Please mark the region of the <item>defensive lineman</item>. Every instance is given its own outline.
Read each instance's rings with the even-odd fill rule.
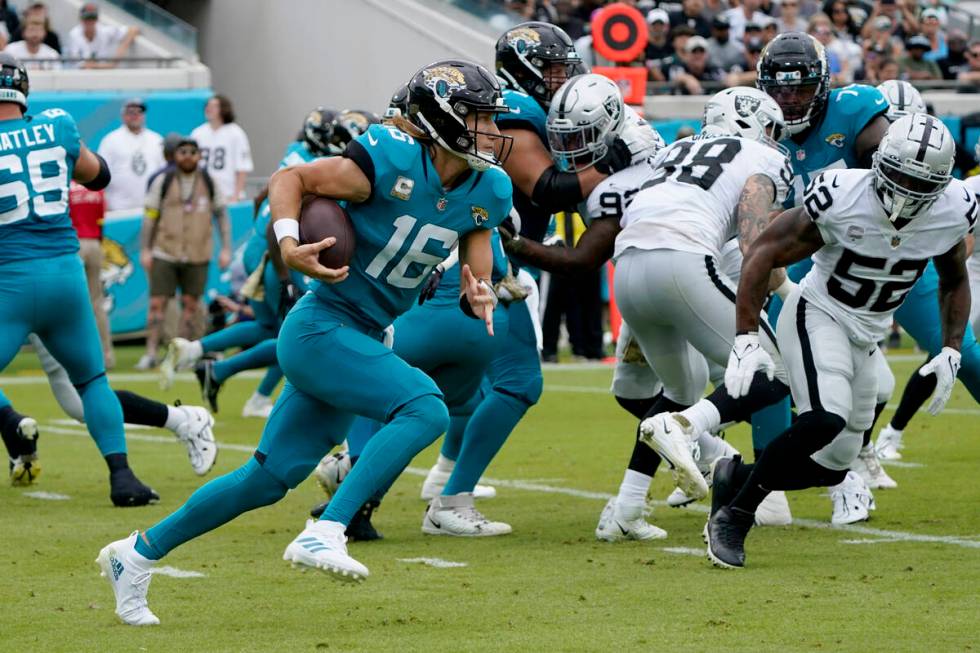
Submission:
[[[759,344],[759,315],[771,270],[812,255],[814,266],[788,298],[776,332],[799,416],[793,425],[768,445],[755,465],[746,465],[737,458],[719,460],[715,468],[711,516],[706,529],[709,559],[723,567],[744,566],[744,540],[752,525],[754,508],[769,492],[839,484],[861,449],[864,431],[872,425],[877,391],[877,342],[884,338],[895,313],[932,258],[939,274],[944,348],[924,367],[937,378],[937,389],[927,409],[935,416],[948,400],[960,365],[960,347],[969,312],[970,299],[964,238],[972,231],[978,212],[977,198],[952,175],[955,146],[952,134],[938,119],[924,114],[911,114],[890,125],[869,169],[825,171],[807,188],[801,206],[783,213],[759,238],[744,260],[737,301],[738,339],[755,347],[735,346],[726,371],[726,389],[735,398],[745,395],[757,371],[773,374],[774,362]]]

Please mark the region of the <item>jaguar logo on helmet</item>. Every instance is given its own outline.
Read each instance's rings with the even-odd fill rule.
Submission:
[[[735,96],[734,106],[737,113],[742,117],[747,118],[755,114],[758,110],[761,104],[761,99],[743,95]]]
[[[347,128],[349,132],[364,133],[369,128],[370,124],[366,117],[359,113],[354,111],[345,111],[338,117],[338,123]]]
[[[531,46],[539,44],[541,40],[540,34],[536,31],[528,27],[519,27],[507,33],[506,38],[507,42],[517,53],[522,54],[526,52]]]
[[[318,127],[323,124],[323,116],[321,112],[317,110],[313,110],[309,115],[307,119],[308,123],[312,126]]]
[[[424,82],[434,93],[440,97],[448,97],[452,92],[466,87],[465,76],[460,70],[450,66],[438,66],[423,71]]]

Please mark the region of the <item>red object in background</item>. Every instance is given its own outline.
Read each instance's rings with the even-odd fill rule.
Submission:
[[[617,83],[622,93],[626,104],[642,107],[646,93],[647,69],[643,67],[607,67],[597,66],[592,68],[593,73],[605,76]]]
[[[638,9],[620,2],[608,5],[599,10],[591,23],[594,50],[607,60],[619,63],[635,61],[645,50],[648,39],[648,29],[644,16]]]
[[[69,208],[71,220],[79,238],[101,239],[105,212],[104,190],[92,191],[73,181],[70,186],[69,197]]]
[[[622,321],[621,315],[616,304],[614,290],[614,266],[611,261],[606,263],[607,281],[609,300],[609,316],[610,328],[614,341],[618,341],[620,333]]]

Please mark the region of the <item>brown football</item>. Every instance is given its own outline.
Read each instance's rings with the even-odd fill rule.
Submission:
[[[331,236],[336,238],[335,244],[321,251],[319,255],[319,262],[327,268],[336,269],[349,264],[353,256],[355,245],[355,232],[350,218],[346,211],[334,200],[314,195],[306,195],[302,201],[300,223],[300,244],[312,244]]]

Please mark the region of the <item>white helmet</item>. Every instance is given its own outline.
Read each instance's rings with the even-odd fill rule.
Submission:
[[[874,184],[876,193],[891,221],[914,218],[925,212],[942,193],[951,180],[955,153],[955,142],[953,136],[946,126],[936,118],[920,112],[901,117],[890,125],[873,158]]]
[[[889,103],[889,107],[886,116],[890,123],[905,115],[912,113],[926,113],[927,111],[925,103],[920,93],[911,83],[901,80],[888,80],[877,86],[877,90],[881,92]]]
[[[565,82],[553,96],[548,113],[546,130],[553,157],[559,170],[566,172],[579,172],[590,167],[603,158],[608,150],[608,137],[617,135],[623,127],[625,120],[625,107],[619,87],[608,78],[597,74],[584,74],[572,78]]]
[[[785,124],[782,111],[776,101],[764,91],[750,87],[736,87],[724,90],[712,96],[705,106],[702,127],[715,127],[733,135],[774,145],[785,133]]]

